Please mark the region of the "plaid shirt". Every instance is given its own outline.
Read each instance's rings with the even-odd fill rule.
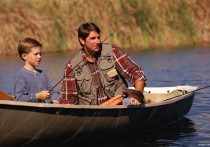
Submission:
[[[146,77],[142,69],[125,53],[117,46],[116,45],[112,45],[113,52],[113,56],[116,60],[115,65],[116,68],[123,77],[132,84],[133,84],[140,80],[145,80],[146,82]],[[69,61],[66,66],[65,71],[65,77],[63,80],[61,91],[61,103],[70,104],[78,104],[78,98],[79,100],[78,94],[78,90],[76,90],[80,87],[78,86],[75,78],[74,77],[74,71],[72,70],[72,66],[71,61]],[[81,61],[88,65],[89,69],[90,69],[93,80],[93,84],[95,84],[97,93],[98,105],[106,101],[107,97],[103,89],[103,86],[101,81],[100,80],[100,74],[98,70],[97,60],[93,63],[89,62],[86,58],[84,51],[82,55],[83,61]]]

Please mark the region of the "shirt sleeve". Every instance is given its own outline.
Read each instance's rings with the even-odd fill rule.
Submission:
[[[145,75],[144,72],[141,67],[136,64],[130,57],[117,46],[116,45],[112,45],[113,53],[114,53],[114,57],[116,61],[115,65],[117,70],[119,71],[124,78],[134,85],[137,81],[142,80],[146,81],[147,80]]]
[[[59,92],[58,91],[55,87],[53,89],[53,83],[49,78],[47,74],[46,72],[45,75],[46,79],[45,77],[46,81],[47,85],[46,84],[46,89],[50,91],[50,96],[51,94],[50,101],[53,102],[53,100],[58,100],[56,101],[60,102],[59,96]]]
[[[74,77],[74,71],[73,71],[71,62],[69,61],[65,68],[64,78],[62,82],[61,92],[60,97],[60,103],[67,104],[78,104],[78,94],[77,90],[76,81]]]
[[[24,78],[22,78],[18,77],[20,78],[15,78],[14,89],[15,99],[13,100],[17,101],[32,102],[36,102],[36,100],[35,93],[32,93],[28,94],[26,84]]]

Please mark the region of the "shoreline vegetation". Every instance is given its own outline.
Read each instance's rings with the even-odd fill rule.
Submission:
[[[44,47],[44,52],[69,52],[77,50],[81,48],[78,42],[77,35],[77,30],[80,24],[89,21],[96,23],[101,29],[101,39],[107,43],[111,42],[117,44],[125,50],[134,51],[140,51],[152,49],[169,48],[175,48],[191,46],[197,46],[210,45],[210,5],[209,0],[171,0],[169,1],[161,0],[92,0],[0,0],[0,26],[1,30],[0,37],[0,55],[12,55],[17,54],[17,45],[19,41],[26,37],[31,37],[40,41]],[[110,37],[106,39],[109,35]]]

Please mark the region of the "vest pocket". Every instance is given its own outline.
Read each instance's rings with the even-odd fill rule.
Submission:
[[[119,77],[120,79],[119,75],[114,67],[114,66],[111,68],[107,69],[103,69],[102,71],[104,75],[104,81],[103,79],[105,87],[105,92],[109,98],[110,98],[114,96],[114,92],[116,91],[117,87],[116,83],[120,80]]]
[[[82,93],[89,94],[91,93],[91,87],[92,83],[91,76],[88,74],[83,73],[79,74],[75,74],[75,77],[77,81],[80,88],[80,90],[78,90]]]
[[[109,82],[107,83],[112,82],[116,80],[119,80],[119,76],[117,70],[116,70],[114,65],[110,66],[110,64],[102,67],[101,66],[101,71],[102,71],[106,79],[105,82]]]

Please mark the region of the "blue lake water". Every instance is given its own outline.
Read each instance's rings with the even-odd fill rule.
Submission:
[[[129,53],[132,59],[142,67],[148,79],[147,86],[161,87],[170,86],[186,85],[197,86],[200,88],[210,85],[210,48],[203,48],[197,48],[172,50],[150,51],[135,53]],[[107,140],[100,142],[93,142],[90,146],[163,146],[210,146],[210,88],[205,88],[196,92],[194,101],[190,111],[185,117],[172,124],[165,126],[143,134],[128,134],[122,138],[116,138],[112,140]],[[17,70],[23,66],[23,61],[17,56],[0,57],[0,90],[4,91],[11,94],[13,93],[13,78]],[[52,53],[48,54],[44,53],[42,62],[39,68],[45,70],[54,82],[54,84],[58,83],[62,78],[65,65],[68,60],[72,55],[68,53]],[[60,83],[56,88],[60,89]]]

